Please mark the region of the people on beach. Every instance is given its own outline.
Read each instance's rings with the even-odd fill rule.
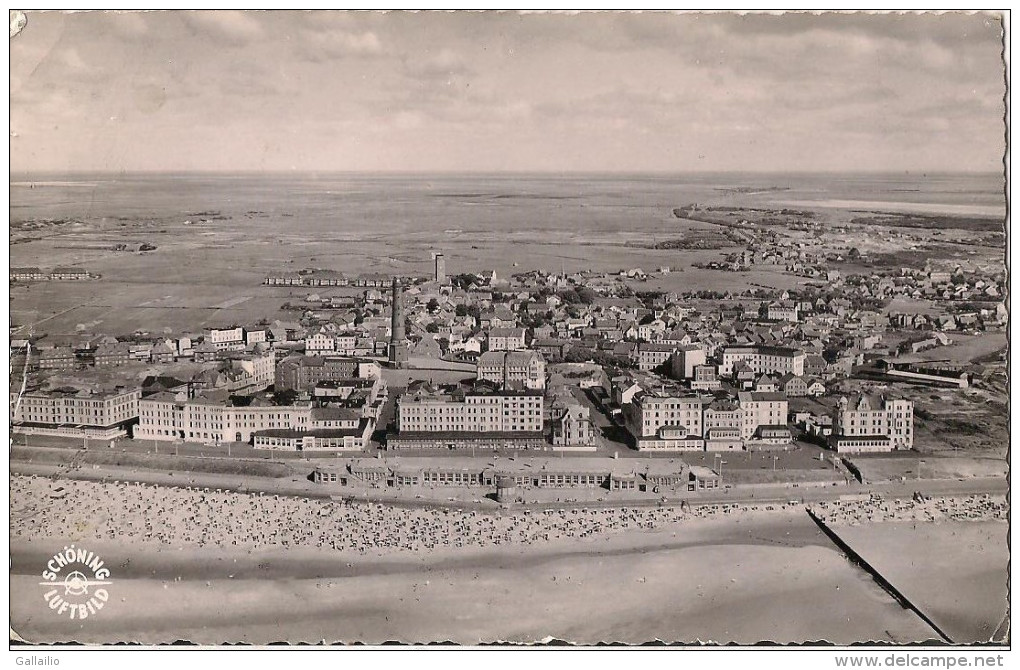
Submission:
[[[812,511],[828,525],[858,525],[864,523],[899,521],[928,522],[986,520],[1003,520],[1007,519],[1008,505],[1004,498],[983,494],[961,497],[932,498],[916,495],[912,498],[893,499],[889,500],[876,496],[861,500],[841,500],[817,502],[811,505]]]
[[[50,495],[57,485],[49,479],[37,477],[11,477],[11,538],[51,537],[81,539],[139,541],[163,546],[249,549],[310,547],[339,552],[427,551],[450,548],[522,545],[568,538],[585,540],[615,532],[673,528],[687,520],[773,512],[787,504],[720,504],[684,507],[568,509],[522,509],[491,513],[443,508],[415,508],[372,503],[327,500],[190,487],[169,487],[129,482],[60,481],[61,496]],[[894,518],[955,519],[993,516],[1004,519],[1005,505],[983,495],[966,498],[890,501],[843,501],[816,503],[813,508],[827,519],[857,522]]]

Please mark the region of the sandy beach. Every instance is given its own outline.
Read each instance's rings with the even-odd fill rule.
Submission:
[[[839,536],[927,615],[957,643],[1002,641],[1000,625],[1006,615],[1008,602],[1008,504],[1003,496],[978,495],[958,498],[871,500],[863,503],[823,502],[811,506]]]
[[[1009,550],[1007,546],[1008,524],[1004,521],[986,521],[972,522],[949,521],[936,523],[894,522],[839,528],[839,535],[944,630],[955,643],[987,642],[993,639],[1007,611]]]
[[[75,623],[54,616],[38,594],[37,577],[17,575],[11,580],[16,628],[29,639],[73,639],[92,642],[133,640],[151,643],[184,639],[200,642],[345,641],[451,641],[465,644],[501,640],[525,642],[551,637],[582,643],[605,641],[790,641],[827,640],[841,642],[876,639],[904,642],[932,637],[923,623],[888,599],[883,592],[829,549],[813,546],[798,548],[712,544],[681,549],[641,551],[607,557],[590,550],[541,561],[542,550],[533,548],[456,567],[432,566],[430,560],[391,574],[319,579],[124,579],[111,584],[112,603],[97,618]],[[528,563],[521,569],[514,558]]]
[[[247,642],[300,641],[317,642],[451,641],[464,644],[498,641],[530,642],[550,637],[581,643],[667,641],[807,642],[910,641],[934,639],[932,630],[842,557],[798,505],[716,505],[690,509],[630,509],[464,512],[136,485],[12,477],[12,617],[19,635],[35,641]],[[102,555],[112,571],[109,607],[87,621],[69,621],[50,612],[40,592],[39,573],[47,558],[71,541]],[[970,617],[974,610],[957,607],[958,616]],[[894,536],[881,540],[895,547]]]

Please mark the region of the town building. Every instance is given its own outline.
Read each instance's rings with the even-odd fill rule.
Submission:
[[[546,387],[546,364],[542,355],[534,351],[489,351],[479,357],[477,363],[477,379],[491,381],[505,389],[523,389],[540,390]]]
[[[251,347],[256,344],[267,342],[267,331],[262,329],[258,330],[245,330],[245,342],[247,347]],[[190,340],[188,344],[190,345]]]
[[[244,330],[241,326],[223,329],[217,328],[210,329],[206,342],[210,344],[218,350],[243,350],[245,347],[245,341]]]
[[[36,363],[39,369],[46,370],[64,370],[74,368],[77,364],[77,358],[74,352],[70,347],[62,346],[58,346],[50,348],[39,348]]]
[[[642,371],[650,371],[666,363],[677,349],[675,345],[642,342],[638,345],[637,352],[638,369]]]
[[[718,378],[716,365],[695,365],[693,377],[690,381],[691,390],[703,390],[712,391],[722,389],[722,383]]]
[[[276,365],[274,376],[274,387],[277,391],[286,390],[302,390],[324,381],[331,381],[354,378],[380,378],[381,370],[377,362],[358,358],[305,356],[298,355],[286,358]]]
[[[515,328],[497,327],[489,330],[487,334],[487,350],[491,352],[494,351],[516,351],[525,349],[525,342],[526,332],[524,328]]]
[[[218,360],[220,355],[220,350],[208,341],[205,341],[193,347],[191,351],[194,362],[199,363],[203,363],[212,362]]]
[[[698,366],[706,364],[706,353],[703,347],[697,344],[683,345],[676,347],[670,360],[672,376],[677,379],[689,380],[695,378],[695,371]]]
[[[384,462],[374,459],[350,459],[339,462],[323,461],[312,472],[313,481],[320,484],[377,488],[416,486],[431,488],[494,488],[501,502],[520,501],[525,491],[536,489],[581,489],[601,488],[617,491],[625,490],[639,492],[660,493],[667,489],[677,491],[686,490],[690,472],[684,463],[670,459],[646,459],[638,469],[630,458],[612,461],[602,458],[577,457],[565,460],[554,458],[530,458],[525,461],[502,460],[497,466],[483,465],[461,458],[402,457],[399,463]]]
[[[670,390],[657,390],[636,392],[631,403],[624,405],[623,410],[626,426],[634,439],[637,451],[656,450],[681,451],[704,449],[703,428],[703,409],[704,399],[697,395],[681,396]]]
[[[215,390],[195,394],[159,392],[138,401],[138,425],[135,430],[136,439],[163,441],[185,440],[216,444],[231,442],[249,443],[259,449],[302,450],[339,450],[361,449],[366,445],[374,427],[374,420],[350,409],[315,406],[310,400],[281,405],[268,398],[231,396],[227,391]]]
[[[807,380],[803,377],[791,374],[782,377],[779,381],[778,386],[780,391],[789,397],[802,397],[809,395],[809,388]]]
[[[763,346],[731,346],[723,348],[719,374],[725,376],[733,375],[736,364],[742,362],[746,364],[756,376],[762,374],[771,374],[782,375],[791,374],[800,376],[804,374],[804,367],[806,355],[803,351],[787,347]]]
[[[742,413],[741,436],[745,443],[762,439],[762,430],[771,427],[787,428],[788,400],[782,393],[750,392],[738,392],[738,402]]]
[[[239,386],[236,390],[250,393],[264,390],[275,383],[275,355],[271,349],[260,353],[232,355],[229,360],[230,368],[233,372],[238,373],[242,376],[243,386]]]
[[[42,281],[50,279],[49,273],[44,273],[39,267],[11,267],[9,270],[9,281],[13,282],[18,281]]]
[[[130,360],[130,347],[129,343],[119,342],[115,344],[101,344],[97,346],[93,353],[93,358],[95,366],[99,367],[116,366],[127,364]]]
[[[871,453],[913,448],[913,404],[910,400],[881,397],[862,393],[852,397],[843,396],[838,398],[830,444],[838,453]]]
[[[312,409],[312,429],[307,431],[291,429],[271,429],[259,431],[253,434],[252,441],[254,448],[258,449],[311,452],[318,451],[339,452],[350,451],[363,451],[369,442],[375,425],[374,421],[355,412],[325,408]],[[329,411],[346,413],[336,416],[329,415]]]
[[[721,476],[712,469],[702,466],[691,466],[689,472],[688,491],[693,492],[718,490],[721,485]]]
[[[120,388],[106,392],[95,392],[77,389],[25,392],[11,392],[10,397],[12,430],[18,433],[73,437],[91,437],[101,439],[111,439],[128,435],[131,425],[138,419],[140,390]]]
[[[76,267],[55,267],[48,277],[52,280],[69,281],[85,280],[90,279],[90,275],[85,269]]]
[[[743,412],[739,404],[733,400],[723,399],[718,399],[705,406],[704,413],[704,433],[706,440],[706,451],[722,451],[741,450],[745,446],[742,438]]]
[[[554,407],[550,423],[552,428],[551,436],[553,445],[564,447],[593,447],[596,443],[595,431],[590,416],[589,408],[578,403],[570,403],[560,407]]]
[[[416,383],[397,399],[396,418],[397,434],[388,437],[387,446],[391,449],[452,448],[469,447],[496,448],[544,448],[547,444],[543,435],[543,397],[540,391],[524,390],[484,391],[436,390],[423,383]]]
[[[767,319],[774,321],[780,321],[799,322],[799,307],[798,303],[791,301],[777,301],[769,304],[767,308]]]
[[[320,331],[309,336],[305,339],[305,350],[306,354],[311,355],[326,353],[334,353],[336,349],[334,337],[328,333]]]

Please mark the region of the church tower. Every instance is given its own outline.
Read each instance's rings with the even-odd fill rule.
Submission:
[[[395,276],[392,282],[391,336],[388,349],[389,365],[395,368],[407,368],[408,354],[408,346],[405,335],[404,317],[400,286]]]

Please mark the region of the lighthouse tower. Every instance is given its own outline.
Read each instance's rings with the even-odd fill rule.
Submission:
[[[400,287],[395,276],[392,283],[391,335],[388,350],[389,365],[394,368],[406,368],[408,360],[408,346],[405,335],[404,318]]]

